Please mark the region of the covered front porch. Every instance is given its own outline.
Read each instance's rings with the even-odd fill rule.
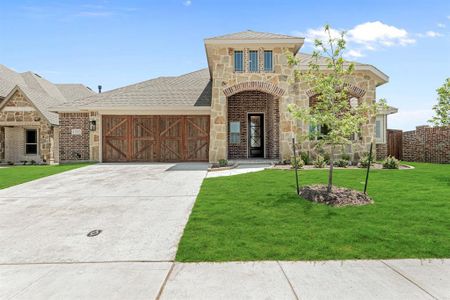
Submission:
[[[256,90],[247,90],[230,95],[227,99],[227,115],[228,119],[227,138],[228,144],[227,146],[228,160],[264,160],[266,159],[275,160],[279,159],[279,122],[280,118],[279,113],[279,99],[274,95],[264,92]]]

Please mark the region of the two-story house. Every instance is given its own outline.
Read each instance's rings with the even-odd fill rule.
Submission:
[[[309,126],[293,119],[287,108],[290,103],[307,106],[314,102],[314,90],[304,82],[293,83],[294,67],[287,64],[286,50],[300,58],[300,65],[295,67],[307,69],[311,56],[299,52],[304,42],[303,38],[284,35],[249,31],[205,39],[205,45],[208,68],[175,77],[161,77],[106,92],[54,107],[52,111],[59,112],[60,140],[60,161],[91,160],[106,162],[135,161],[203,161],[216,162],[221,159],[237,160],[235,159],[262,158],[277,160],[289,159],[292,154],[291,140],[297,133],[309,130]],[[372,65],[355,63],[355,71],[349,86],[351,97],[350,101],[371,102],[375,101],[377,87],[389,81],[387,76]],[[362,129],[345,151],[355,156],[367,151],[371,142],[385,143],[386,115],[394,111],[390,110],[373,117]],[[302,146],[303,150],[311,149],[316,141],[307,141]],[[326,69],[326,62],[323,58],[319,63]]]

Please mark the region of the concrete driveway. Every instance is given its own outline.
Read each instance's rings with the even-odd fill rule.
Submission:
[[[44,298],[65,296],[66,288],[60,289],[69,281],[75,291],[82,285],[87,292],[89,285],[103,286],[106,294],[96,295],[101,298],[124,298],[130,288],[140,292],[138,281],[145,284],[145,290],[141,296],[146,298],[154,296],[154,291],[158,291],[174,259],[179,241],[203,179],[206,175],[207,164],[181,164],[98,164],[70,171],[23,184],[0,191],[0,289],[0,298],[28,298],[32,295]],[[99,235],[92,237],[87,236],[92,230],[102,230]],[[46,292],[37,293],[36,288],[42,285],[47,286]],[[49,282],[53,282],[54,288],[48,289]],[[102,280],[115,278],[115,274],[120,277],[107,281]],[[153,290],[149,283],[155,281]],[[131,283],[124,287],[127,280]],[[118,289],[113,293],[112,287]],[[76,294],[83,298],[83,294]]]

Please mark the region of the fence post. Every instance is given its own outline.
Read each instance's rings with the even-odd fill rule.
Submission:
[[[369,174],[370,169],[372,161],[372,155],[373,141],[370,145],[369,157],[368,161],[369,160],[367,168],[366,179],[365,178],[364,194],[366,194],[368,182]]]
[[[296,186],[297,196],[299,195],[299,188],[298,173],[298,169],[296,153],[295,140],[295,138],[292,138],[293,148],[293,154],[294,166],[296,182]]]

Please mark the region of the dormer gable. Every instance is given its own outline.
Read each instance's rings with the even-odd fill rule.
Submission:
[[[295,55],[302,46],[304,42],[304,38],[297,37],[286,35],[252,31],[248,30],[243,32],[233,33],[205,39],[205,44],[206,52],[210,74],[212,79],[213,67],[217,61],[218,57],[214,54],[218,52],[223,54],[227,53],[233,61],[234,72],[273,72],[272,52],[276,49],[278,50],[283,49],[290,51]]]

